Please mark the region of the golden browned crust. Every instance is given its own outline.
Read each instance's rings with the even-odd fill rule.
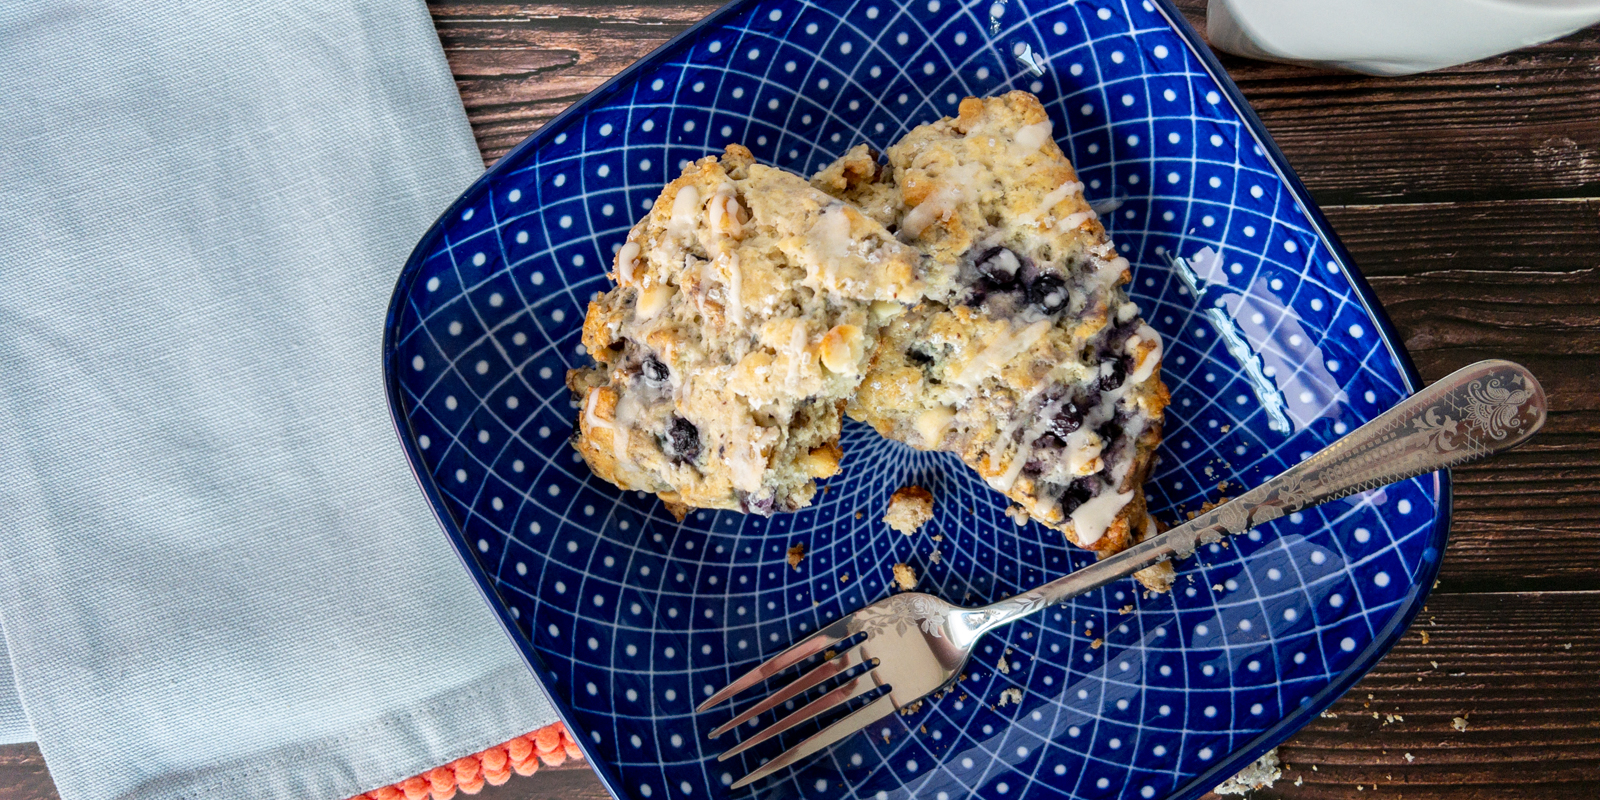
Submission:
[[[1156,532],[1143,497],[1169,396],[1160,379],[1161,341],[1123,291],[1130,267],[1108,240],[1036,97],[1017,91],[997,98],[963,100],[956,116],[916,128],[888,149],[886,164],[869,146],[856,146],[805,184],[794,176],[760,166],[743,147],[694,163],[666,189],[617,257],[616,288],[591,302],[583,342],[601,366],[572,372],[568,383],[583,402],[576,445],[598,474],[622,487],[655,492],[674,507],[735,508],[763,513],[805,506],[816,491],[812,481],[839,471],[839,409],[914,447],[954,452],[1014,503],[1014,518],[1037,520],[1101,555],[1118,552]],[[672,375],[670,390],[640,386],[640,362]],[[1157,567],[1138,576],[1153,590],[1170,586],[1170,567]],[[694,456],[685,459],[672,431],[693,429]]]
[[[887,213],[886,224],[941,265],[924,301],[888,324],[847,412],[885,435],[919,448],[953,451],[1014,503],[1014,519],[1032,519],[1062,532],[1070,542],[1105,555],[1121,551],[1153,531],[1143,495],[1169,394],[1158,376],[1162,342],[1141,320],[1121,288],[1130,278],[1127,260],[1118,256],[1082,191],[1077,175],[1051,136],[1048,116],[1035,97],[1017,91],[998,98],[964,100],[957,116],[919,127],[888,148],[887,163],[873,170],[870,150],[859,146],[815,176],[812,184],[843,198],[868,198]],[[1062,286],[1061,309],[1039,301],[1038,286]],[[1053,428],[1039,420],[1052,414],[1068,420]],[[1067,419],[1069,404],[1083,420]],[[1036,443],[1061,443],[1059,451]]]
[[[874,304],[896,307],[921,295],[920,257],[857,208],[818,191],[798,176],[754,163],[747,149],[731,145],[723,156],[699,159],[665,187],[649,213],[631,230],[610,274],[616,286],[591,300],[583,329],[583,344],[597,364],[569,372],[568,384],[580,403],[575,446],[598,476],[622,488],[657,493],[676,515],[688,508],[732,509],[767,514],[804,507],[815,494],[814,479],[837,474],[842,454],[837,444],[844,403],[860,380],[884,318]]]

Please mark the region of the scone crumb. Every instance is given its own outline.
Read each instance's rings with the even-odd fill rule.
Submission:
[[[1091,649],[1097,649],[1101,648],[1104,644],[1103,638],[1095,638],[1090,644]]]
[[[797,543],[789,548],[787,552],[787,559],[789,564],[793,569],[798,570],[800,565],[806,554],[806,548],[804,543]]]
[[[841,584],[847,584],[850,579],[850,575],[847,573],[842,573],[839,578]]]
[[[920,699],[899,709],[900,716],[908,716],[914,714],[920,711],[924,701]]]
[[[1133,612],[1134,608],[1133,604],[1127,604],[1119,609],[1119,614],[1125,615]]]
[[[1203,502],[1198,510],[1187,512],[1186,516],[1189,521],[1201,515],[1206,514],[1233,499],[1225,495],[1220,495],[1216,500],[1210,500]]]
[[[1424,629],[1419,631],[1421,638],[1421,640],[1424,645],[1429,644],[1430,640],[1430,635],[1428,631]]]
[[[997,669],[1002,673],[1009,674],[1010,670],[1010,664],[1002,653],[996,665]]]
[[[1466,718],[1462,717],[1456,717],[1452,719],[1452,726],[1456,731],[1465,732],[1468,728],[1468,722]]]
[[[1407,752],[1403,754],[1408,763],[1412,762],[1416,759],[1414,757],[1411,753]]]
[[[932,518],[933,494],[926,489],[915,485],[898,488],[890,498],[883,520],[889,527],[906,535],[911,535]]]
[[[898,563],[893,566],[893,578],[895,582],[901,589],[909,591],[915,588],[917,581],[917,575],[915,570],[912,566],[902,563]]]
[[[934,550],[930,555],[930,561],[936,564],[942,562],[942,552],[938,550]]]
[[[1253,790],[1271,787],[1278,778],[1283,776],[1276,750],[1273,749],[1213,790],[1216,794],[1244,795]]]
[[[1016,687],[1012,687],[1001,691],[996,707],[1001,708],[1011,704],[1021,705],[1023,698],[1022,690]]]

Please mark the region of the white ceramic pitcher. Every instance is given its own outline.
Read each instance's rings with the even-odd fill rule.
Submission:
[[[1242,56],[1285,62],[1337,67],[1375,75],[1402,75],[1442,68],[1549,41],[1600,21],[1600,0],[1209,0],[1206,37],[1215,48]]]

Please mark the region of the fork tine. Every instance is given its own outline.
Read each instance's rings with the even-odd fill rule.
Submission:
[[[867,672],[828,692],[718,756],[719,761],[725,760],[824,712],[874,690],[880,685],[873,673]]]
[[[821,664],[802,676],[728,722],[711,731],[707,738],[715,738],[756,716],[829,679],[844,672],[859,663],[856,659],[861,653],[862,645],[858,645]]]
[[[785,669],[810,657],[850,636],[849,623],[853,615],[849,615],[821,629],[751,670],[720,691],[711,696],[696,709],[701,712],[724,701]]]
[[[889,695],[884,695],[791,748],[732,784],[730,789],[738,789],[769,775],[817,752],[857,732],[892,713],[895,708]]]

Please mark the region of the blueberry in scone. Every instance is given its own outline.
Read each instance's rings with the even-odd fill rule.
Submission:
[[[954,452],[1013,502],[1012,515],[1019,523],[1031,518],[1062,532],[1077,545],[1110,555],[1155,532],[1146,510],[1142,485],[1149,475],[1169,394],[1159,378],[1162,343],[1120,287],[1129,280],[1129,263],[1117,253],[1083,194],[1076,173],[1055,142],[1047,113],[1033,95],[1017,91],[1001,97],[963,100],[958,116],[918,127],[887,149],[887,164],[860,145],[812,178],[814,187],[855,203],[937,263],[923,301],[887,323],[847,412],[892,438],[922,449]],[[1140,573],[1146,585],[1163,590],[1170,582],[1170,565]]]
[[[756,164],[747,149],[731,144],[722,157],[701,158],[665,187],[649,214],[631,230],[610,274],[616,286],[591,300],[582,339],[596,366],[569,371],[567,381],[580,404],[574,444],[596,474],[623,489],[656,493],[680,517],[688,507],[735,510],[766,515],[805,507],[815,494],[814,480],[839,470],[841,410],[861,380],[883,324],[923,295],[922,257],[857,208],[814,189],[800,176]]]

